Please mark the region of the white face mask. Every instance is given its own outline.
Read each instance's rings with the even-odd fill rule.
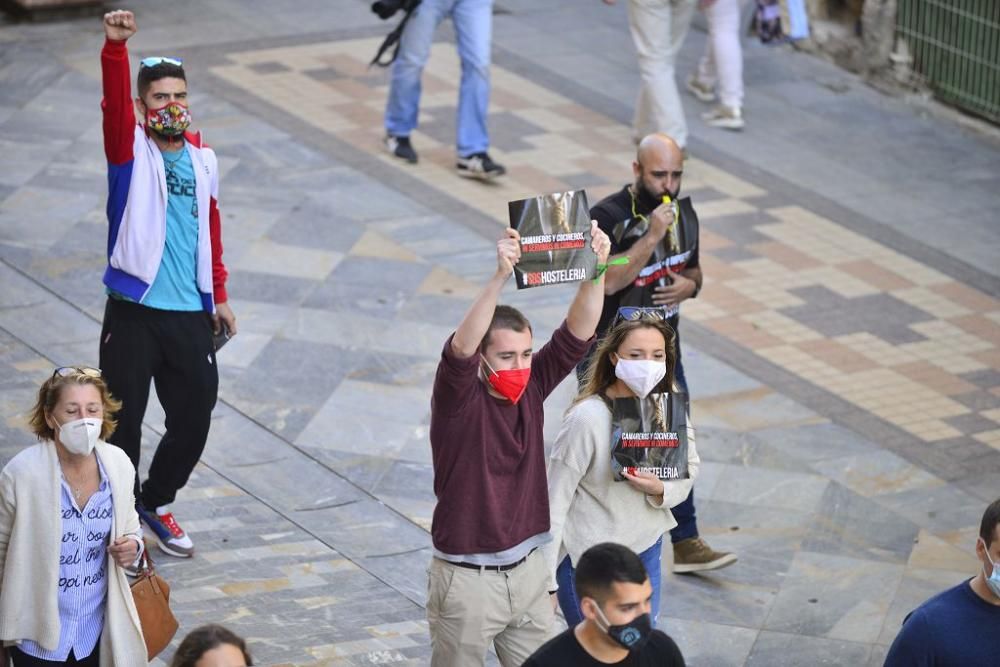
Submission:
[[[70,453],[80,455],[88,455],[93,451],[100,436],[103,420],[99,418],[84,418],[62,424],[59,428],[59,441]]]
[[[990,559],[988,549],[986,553],[988,559],[993,567],[991,574],[986,576],[986,582],[988,586],[997,597],[1000,598],[1000,561],[994,562]],[[983,543],[985,548],[986,546],[985,541],[979,538]]]
[[[615,376],[620,379],[640,398],[645,398],[660,382],[666,374],[666,366],[665,361],[620,359],[615,366]]]

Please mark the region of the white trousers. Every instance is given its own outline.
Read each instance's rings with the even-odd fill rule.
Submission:
[[[629,25],[638,56],[641,84],[636,104],[634,123],[635,138],[639,139],[652,132],[664,132],[673,138],[681,148],[686,145],[688,132],[675,74],[676,57],[690,26],[697,0],[630,0],[628,7]]]
[[[741,108],[743,104],[743,61],[740,37],[740,0],[715,0],[705,11],[709,31],[705,50],[698,67],[697,78],[703,83],[711,87],[718,85],[717,89],[720,101],[724,106]]]

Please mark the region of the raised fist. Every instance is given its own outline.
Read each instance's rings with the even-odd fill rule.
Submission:
[[[517,230],[510,228],[505,228],[504,236],[497,242],[497,250],[498,274],[505,278],[509,277],[513,272],[515,263],[516,265],[521,258],[520,235]]]
[[[117,41],[125,41],[137,32],[137,26],[133,12],[125,10],[117,10],[105,14],[103,20],[106,38]]]

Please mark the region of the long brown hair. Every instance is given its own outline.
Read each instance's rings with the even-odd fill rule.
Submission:
[[[636,320],[622,320],[616,323],[599,342],[584,375],[582,386],[575,400],[574,405],[592,396],[604,396],[606,391],[617,379],[611,357],[622,345],[629,334],[637,329],[650,328],[659,331],[663,337],[665,343],[667,372],[659,384],[654,388],[652,393],[660,393],[669,392],[673,384],[676,359],[675,341],[676,337],[673,329],[661,318],[644,313]]]

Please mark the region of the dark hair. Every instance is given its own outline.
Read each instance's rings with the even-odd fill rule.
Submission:
[[[519,333],[526,330],[530,333],[532,332],[531,325],[525,316],[518,310],[512,306],[504,305],[498,305],[495,309],[492,319],[480,345],[480,352],[485,351],[490,342],[492,331],[496,329],[510,329]]]
[[[253,662],[243,639],[225,627],[215,624],[207,624],[199,627],[188,633],[179,646],[170,663],[171,667],[193,667],[205,653],[226,644],[234,646],[242,652],[244,660],[247,666],[252,666]]]
[[[580,558],[575,570],[574,582],[578,600],[588,596],[602,603],[613,583],[627,583],[642,584],[649,578],[646,570],[639,556],[627,547],[616,543],[606,542],[594,546],[586,550]]]
[[[980,535],[988,549],[997,537],[997,528],[1000,523],[1000,497],[987,507],[982,518],[980,530]]]
[[[183,67],[167,62],[162,62],[155,65],[146,67],[140,67],[137,77],[137,86],[139,97],[144,97],[150,86],[153,82],[165,78],[177,78],[186,81],[186,76]]]

